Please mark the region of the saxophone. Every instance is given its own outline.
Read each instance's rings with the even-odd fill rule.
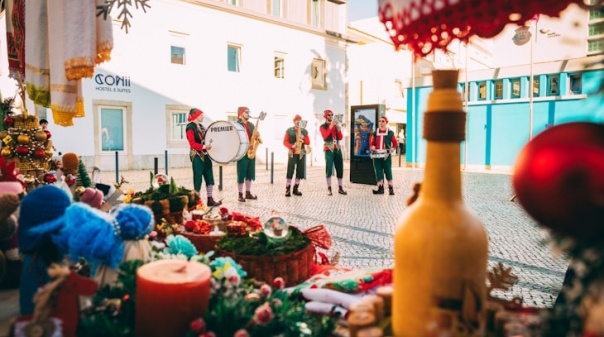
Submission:
[[[303,158],[304,154],[305,154],[303,146],[304,144],[304,140],[301,133],[302,128],[298,127],[296,131],[296,142],[292,154],[298,154],[300,155],[300,159]]]
[[[262,140],[258,131],[258,128],[259,122],[261,118],[258,118],[254,128],[254,130],[251,136],[250,143],[250,144],[247,151],[247,156],[250,160],[255,158],[258,147],[262,142]]]

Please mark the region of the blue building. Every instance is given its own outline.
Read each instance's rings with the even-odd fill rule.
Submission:
[[[467,82],[468,90],[465,100],[467,105],[467,129],[466,140],[462,145],[460,163],[465,167],[490,170],[508,170],[513,166],[517,156],[528,140],[550,126],[573,121],[585,121],[604,122],[604,96],[597,91],[604,78],[604,69],[582,70],[549,73],[534,73],[533,78],[533,98],[529,97],[530,76],[496,77],[475,79]],[[406,162],[411,165],[425,163],[425,141],[422,137],[423,119],[428,94],[432,91],[432,86],[420,86],[408,89],[408,97],[417,97],[413,100],[408,100],[408,111],[413,112],[407,114],[407,147]],[[459,83],[459,92],[464,96],[466,83]],[[533,109],[531,123],[531,104]]]

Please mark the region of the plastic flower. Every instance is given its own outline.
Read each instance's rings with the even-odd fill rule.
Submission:
[[[267,284],[263,284],[260,288],[260,292],[265,296],[270,296],[272,292],[272,288]]]
[[[273,317],[273,312],[268,302],[265,302],[265,303],[257,308],[256,309],[254,313],[253,320],[256,324],[264,325],[268,323]]]
[[[234,286],[238,286],[240,284],[241,278],[236,268],[235,268],[231,266],[224,272],[224,276],[229,284]]]
[[[241,278],[246,278],[247,274],[240,265],[236,262],[230,257],[219,257],[211,261],[209,265],[212,269],[214,271],[212,275],[216,278],[220,279],[224,278],[224,272],[231,267],[235,268],[237,272]]]
[[[285,286],[285,282],[283,278],[281,277],[276,277],[273,281],[273,287],[277,289],[283,289]]]
[[[211,260],[209,259],[216,253],[213,251],[209,251],[204,254],[205,253],[200,253],[200,254],[195,256],[191,258],[191,261],[194,261],[202,263],[208,265],[210,265]]]
[[[172,236],[174,235],[169,235],[166,240],[168,247],[164,249],[164,253],[171,254],[183,254],[189,259],[198,254],[198,251],[188,238],[181,235]]]
[[[204,332],[206,328],[206,324],[202,317],[198,317],[200,318],[197,318],[192,321],[191,322],[189,326],[191,331],[195,333],[199,334]]]
[[[233,337],[250,337],[250,335],[247,330],[243,329],[240,329],[236,331]]]

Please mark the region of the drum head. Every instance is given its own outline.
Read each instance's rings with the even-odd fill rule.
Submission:
[[[220,164],[227,164],[231,162],[237,161],[242,158],[247,151],[249,144],[246,131],[241,124],[227,121],[216,121],[208,126],[205,136],[205,145],[211,144],[212,148],[207,151],[209,157],[214,161]]]

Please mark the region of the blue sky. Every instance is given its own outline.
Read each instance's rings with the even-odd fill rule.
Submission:
[[[349,22],[367,18],[372,17],[378,17],[378,0],[348,0],[348,18]]]

